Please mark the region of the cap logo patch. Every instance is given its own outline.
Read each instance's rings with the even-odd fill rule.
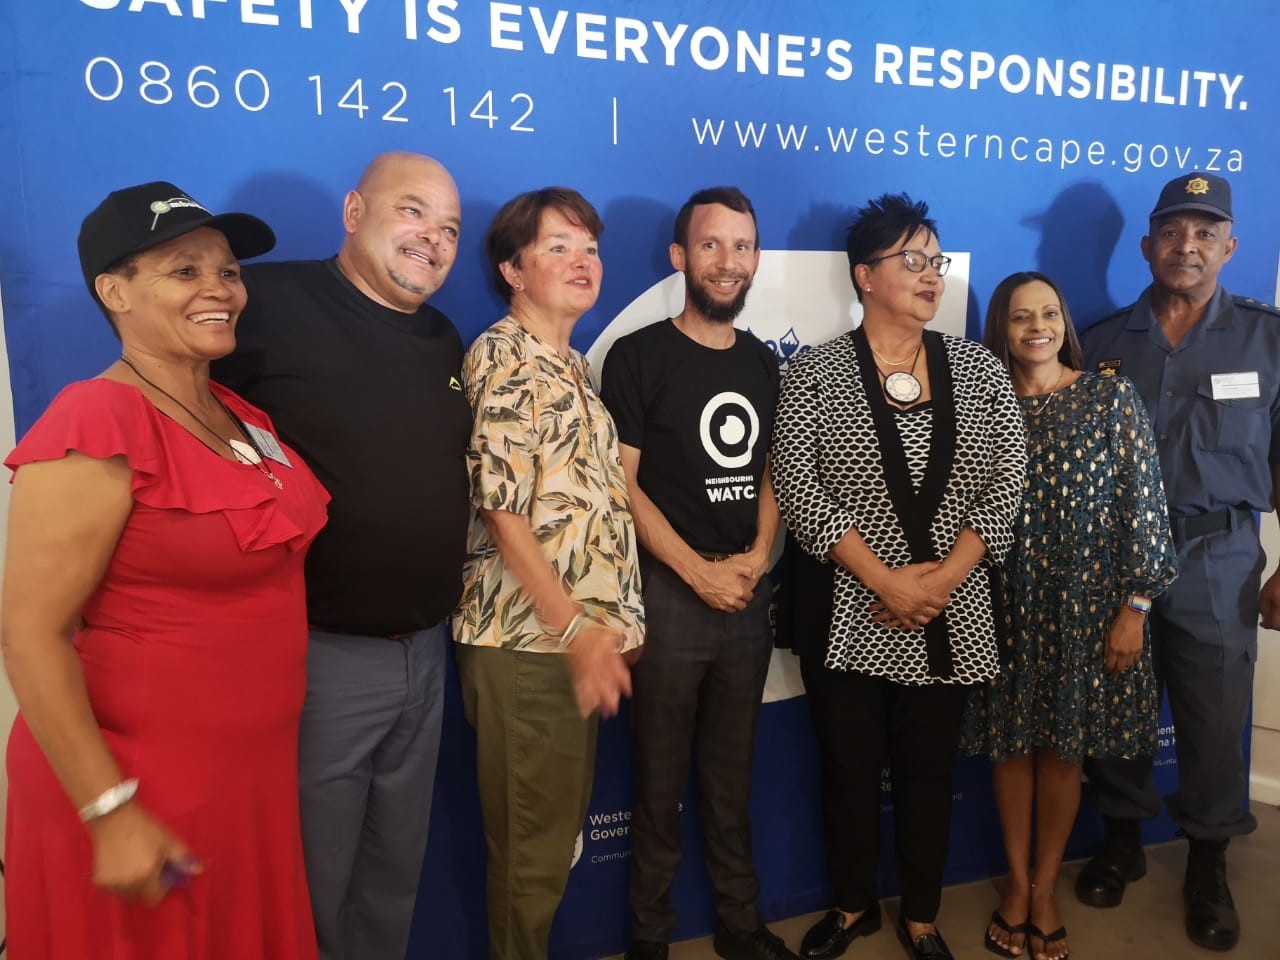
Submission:
[[[1193,177],[1187,183],[1185,189],[1186,193],[1193,195],[1207,195],[1210,190],[1210,185],[1208,181],[1201,177]]]
[[[188,197],[181,196],[165,200],[157,200],[152,202],[148,208],[155,214],[150,230],[154,232],[160,216],[171,211],[176,208],[194,208],[209,213],[204,207]]]

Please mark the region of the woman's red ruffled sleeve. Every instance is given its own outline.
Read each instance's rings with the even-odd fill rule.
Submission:
[[[138,390],[118,382],[96,379],[70,384],[61,391],[5,460],[5,465],[15,473],[21,466],[29,463],[62,459],[72,450],[96,459],[124,456],[133,473],[133,492],[136,500],[159,481],[161,471],[157,436],[151,422],[156,410]]]

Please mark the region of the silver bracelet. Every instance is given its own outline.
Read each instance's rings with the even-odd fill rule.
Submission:
[[[584,611],[576,614],[559,638],[558,649],[564,650],[569,648],[577,634],[590,624],[590,619]]]
[[[135,778],[129,778],[106,790],[90,802],[79,809],[78,814],[81,821],[87,823],[105,816],[116,810],[132,799],[136,793],[140,782]]]

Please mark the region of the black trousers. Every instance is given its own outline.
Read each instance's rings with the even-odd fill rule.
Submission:
[[[860,673],[826,669],[818,657],[804,657],[800,663],[822,756],[824,824],[828,865],[838,908],[854,914],[871,906],[876,897],[882,774],[886,757],[891,770],[897,862],[903,912],[912,922],[929,923],[935,919],[940,903],[943,870],[949,847],[952,797],[952,778],[968,686],[947,684],[905,685]]]
[[[753,867],[749,805],[754,736],[772,649],[768,612],[772,591],[768,579],[763,577],[746,609],[732,614],[713,610],[667,566],[653,561],[643,566],[647,640],[633,674],[632,718],[637,745],[636,798],[631,830],[632,850],[630,897],[635,939],[669,942],[676,917],[669,895],[681,860],[680,804],[689,774],[691,749],[696,749],[701,822],[706,865],[713,884],[718,917],[732,929],[751,930],[760,924],[755,904],[760,891]]]

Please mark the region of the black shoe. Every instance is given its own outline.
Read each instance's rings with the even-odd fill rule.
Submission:
[[[847,924],[843,914],[838,910],[832,910],[810,928],[803,938],[800,949],[800,955],[808,960],[829,960],[842,956],[855,937],[873,934],[881,928],[882,918],[879,902],[873,902],[854,923]]]
[[[636,940],[625,955],[624,960],[668,960],[668,944],[659,942],[646,940]]]
[[[1186,914],[1185,924],[1188,938],[1195,944],[1210,950],[1226,951],[1235,947],[1239,938],[1240,925],[1225,875],[1225,852],[1227,840],[1211,841],[1191,839],[1183,891]]]
[[[713,941],[714,952],[726,960],[799,960],[796,954],[790,951],[781,939],[773,934],[762,924],[752,931],[733,930],[720,921],[717,925]]]
[[[908,932],[905,915],[900,913],[896,928],[898,936],[912,960],[954,960],[953,956],[939,932],[928,934],[923,934],[913,939]]]
[[[1146,870],[1145,854],[1141,845],[1138,820],[1106,818],[1106,834],[1099,849],[1078,875],[1075,886],[1076,897],[1083,903],[1100,908],[1117,907],[1122,901],[1126,884],[1144,877]]]

